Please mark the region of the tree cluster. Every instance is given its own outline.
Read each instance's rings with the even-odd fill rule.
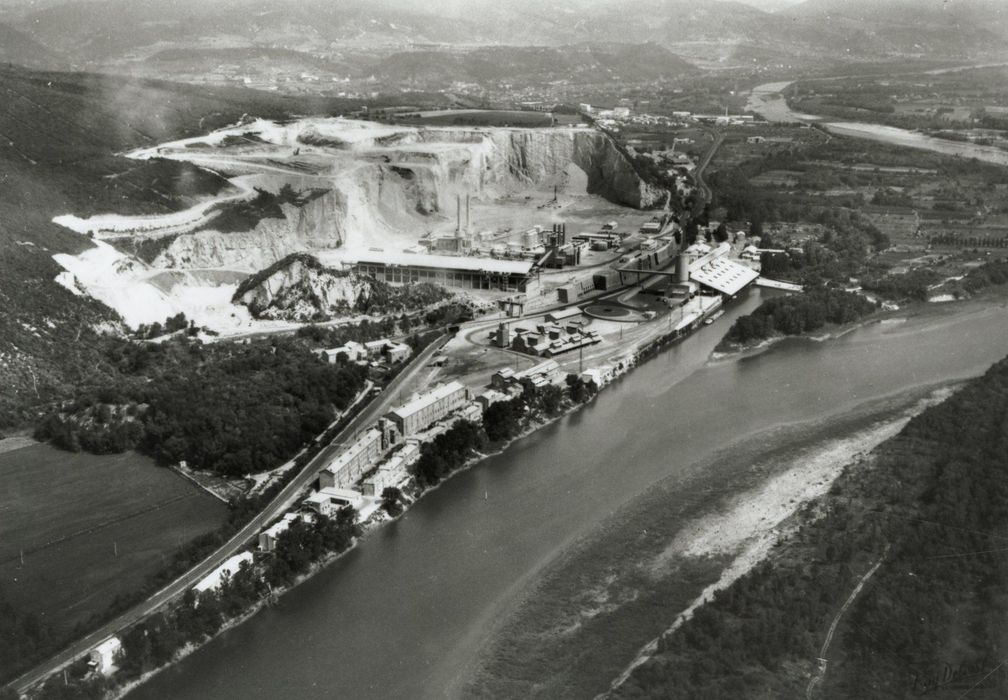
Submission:
[[[300,343],[286,338],[263,342],[206,346],[182,338],[158,345],[118,342],[109,347],[108,359],[120,371],[116,383],[81,389],[74,401],[49,414],[37,427],[36,436],[64,449],[108,453],[134,448],[166,465],[184,460],[192,467],[216,471],[228,476],[240,476],[280,465],[333,421],[336,410],[345,409],[363,387],[367,370],[352,364],[340,367],[325,364]]]
[[[851,323],[876,310],[875,305],[860,295],[832,288],[824,287],[810,290],[802,294],[773,297],[761,303],[753,313],[736,319],[721,343],[721,347],[748,344],[766,339],[776,335],[799,335],[820,329],[828,323],[836,324]]]
[[[862,576],[881,558],[882,563],[842,618],[829,651],[830,664],[821,689],[823,697],[909,697],[944,691],[960,695],[971,690],[985,697],[1000,697],[1004,676],[995,673],[1002,656],[997,654],[1008,609],[1002,586],[1008,574],[1001,535],[1008,530],[1008,485],[1004,455],[1008,447],[1008,360],[1003,360],[946,401],[919,414],[898,436],[879,447],[873,466],[848,467],[794,537],[767,560],[720,593],[675,632],[663,636],[656,655],[636,670],[614,695],[633,698],[802,697],[831,622]],[[954,670],[966,670],[956,679]]]

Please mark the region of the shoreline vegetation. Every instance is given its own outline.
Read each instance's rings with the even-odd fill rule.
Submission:
[[[1004,481],[1005,419],[1008,414],[1008,362],[1005,358],[938,404],[928,407],[872,452],[872,457],[849,464],[823,495],[801,509],[795,529],[766,558],[657,640],[653,652],[605,696],[642,698],[749,697],[798,697],[813,679],[826,697],[894,697],[951,688],[956,694],[976,688],[982,698],[1003,690],[1004,676],[996,674],[999,625],[1008,605],[1000,590],[1005,566],[996,542],[1008,529],[1008,497]],[[828,648],[822,645],[832,621],[838,621],[837,634]],[[942,676],[942,668],[974,670]],[[857,590],[849,609],[841,606]]]
[[[6,627],[12,631],[5,644],[0,644],[0,659],[3,663],[3,682],[8,682],[99,626],[152,594],[202,560],[241,529],[244,524],[279,492],[295,472],[292,468],[281,479],[274,479],[268,487],[229,502],[230,511],[225,522],[220,528],[188,542],[168,555],[165,566],[149,576],[143,585],[133,593],[118,596],[107,608],[94,612],[89,621],[69,634],[54,634],[45,623],[27,615],[20,615],[0,597],[0,614],[8,618]],[[295,344],[340,341],[349,334],[382,335],[386,329],[383,325],[366,321],[354,326],[335,328],[305,327],[290,341],[290,352],[300,353],[305,352]],[[294,467],[300,469],[333,439],[354,416],[344,415],[331,425],[332,414],[328,414],[321,432],[296,450],[291,456]],[[418,351],[440,336],[440,331],[423,331],[410,338]],[[185,347],[204,349],[179,338],[180,349],[172,351],[186,358]],[[190,369],[196,379],[201,365],[195,362]],[[90,411],[100,410],[102,402],[87,404]],[[108,426],[95,422],[95,430],[106,431]],[[391,369],[388,380],[400,371],[397,365]],[[275,338],[257,343],[262,346],[271,346]],[[241,358],[225,357],[225,361],[240,362]],[[161,378],[169,382],[172,378],[170,371]],[[95,382],[100,387],[104,377],[99,375]],[[141,349],[150,352],[148,344],[140,344]],[[113,341],[113,349],[120,347],[120,341]],[[81,391],[86,398],[89,388]],[[176,409],[186,403],[174,404]]]
[[[481,427],[462,420],[425,447],[421,459],[415,466],[415,488],[407,494],[398,494],[384,507],[391,517],[396,517],[407,507],[454,473],[470,468],[484,459],[505,449],[513,442],[568,414],[596,396],[598,388],[571,375],[565,389],[553,386],[537,393],[529,386],[521,397],[491,405]],[[244,607],[231,608],[235,616],[220,621],[218,629],[198,642],[189,641],[168,659],[153,668],[146,668],[140,672],[145,679],[155,672],[173,664],[189,653],[251,616],[271,599],[275,599],[345,553],[346,548],[333,551],[319,550],[309,558],[306,569],[299,572],[291,582],[281,587],[271,588],[268,599],[252,597]],[[87,682],[66,686],[49,682],[31,698],[119,697],[127,692],[121,685],[93,679]],[[642,347],[641,358],[645,359],[655,354]],[[130,689],[140,682],[134,678],[128,681]],[[370,520],[366,525],[368,532],[376,524]],[[356,546],[356,535],[346,547]]]
[[[820,287],[802,293],[771,297],[763,302],[751,314],[737,318],[715,350],[714,359],[760,350],[784,338],[798,336],[816,339],[811,333],[826,328],[825,339],[836,338],[856,328],[859,324],[882,320],[887,309],[857,293],[833,287]],[[883,295],[886,299],[912,305],[941,301],[963,301],[1008,284],[1008,260],[993,260],[970,270],[961,278],[942,281],[928,271],[887,276],[865,281],[862,286],[866,290]]]
[[[276,550],[271,556],[252,565],[245,564],[217,590],[194,595],[190,589],[181,600],[145,619],[121,636],[122,652],[118,671],[108,679],[89,674],[85,658],[68,667],[68,684],[62,678],[48,680],[28,696],[36,699],[117,698],[245,620],[352,549],[369,532],[401,514],[403,510],[451,476],[507,448],[511,443],[569,414],[598,395],[596,386],[570,374],[564,388],[552,385],[536,389],[527,384],[521,396],[489,406],[480,425],[462,419],[422,448],[420,460],[414,465],[414,487],[405,494],[387,494],[383,506],[388,518],[373,518],[366,523],[356,523],[356,512],[346,507],[333,518],[316,517],[310,524],[297,520],[278,538]]]
[[[791,527],[791,517],[805,502],[828,489],[832,479],[843,467],[895,432],[920,409],[959,384],[942,382],[870,401],[840,416],[770,428],[727,445],[688,470],[658,482],[561,556],[519,600],[513,603],[498,628],[487,635],[465,679],[452,689],[465,697],[487,698],[508,697],[567,698],[591,697],[607,690],[649,639],[655,638],[710,589],[723,586],[759,562],[773,548],[773,542]]]

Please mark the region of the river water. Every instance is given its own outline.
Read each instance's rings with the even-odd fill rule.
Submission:
[[[436,697],[457,694],[481,649],[544,571],[577,577],[556,564],[575,541],[581,548],[601,527],[658,485],[698,476],[703,464],[732,444],[750,444],[780,428],[847,415],[864,404],[938,382],[975,376],[1008,351],[1008,309],[1002,304],[933,307],[908,318],[867,325],[833,340],[786,340],[755,356],[708,361],[709,354],[734,316],[750,311],[760,300],[756,292],[730,309],[725,319],[665,351],[603,392],[593,403],[454,478],[421,500],[399,521],[373,533],[358,548],[244,624],[228,632],[130,694],[130,698],[351,698]]]
[[[1008,165],[1008,152],[993,146],[981,145],[932,137],[922,133],[900,128],[869,123],[841,121],[829,121],[824,117],[796,112],[790,108],[781,94],[792,82],[784,81],[757,86],[752,90],[746,109],[759,113],[770,122],[783,123],[817,123],[831,133],[877,141],[899,146],[924,150],[965,158],[972,158],[1000,165]]]

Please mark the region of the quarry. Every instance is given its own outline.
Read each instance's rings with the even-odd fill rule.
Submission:
[[[361,267],[388,261],[390,268],[416,270],[412,275],[388,274],[380,278],[389,283],[432,283],[482,298],[557,288],[570,281],[570,265],[588,268],[616,261],[623,251],[582,236],[576,248],[570,242],[582,232],[591,237],[604,227],[636,236],[643,210],[667,206],[666,193],[642,181],[621,149],[603,132],[585,126],[538,128],[397,126],[343,118],[311,118],[280,122],[250,119],[221,130],[126,153],[129,158],[183,160],[226,177],[231,187],[187,209],[162,216],[124,216],[112,212],[83,219],[68,213],[53,220],[91,239],[95,247],[81,254],[54,256],[65,270],[57,280],[75,293],[88,294],[114,308],[129,326],[157,322],[181,311],[197,324],[224,335],[276,328],[305,318],[304,304],[292,298],[292,286],[314,293],[314,306],[344,313],[353,308],[361,287]],[[293,316],[260,313],[280,291],[287,294],[283,305],[301,310]],[[271,284],[236,294],[244,279],[269,269]],[[323,265],[288,264],[295,254],[310,254]],[[590,286],[590,269],[582,277]]]

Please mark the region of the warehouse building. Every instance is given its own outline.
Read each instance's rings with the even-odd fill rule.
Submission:
[[[407,284],[425,282],[447,287],[471,289],[525,291],[531,278],[533,265],[530,261],[506,260],[460,256],[430,255],[407,253],[395,253],[379,251],[370,251],[356,255],[356,262],[343,262],[359,273],[372,276],[378,280],[393,284]]]
[[[303,502],[306,507],[319,515],[327,517],[334,517],[343,507],[351,507],[359,511],[364,502],[361,493],[353,490],[330,487],[326,487],[306,498]]]
[[[350,446],[336,457],[319,475],[320,488],[346,488],[354,483],[375,463],[381,458],[383,452],[382,445],[382,435],[379,430],[372,428],[359,435]]]
[[[383,421],[383,432],[385,433],[386,445],[396,444],[400,439],[414,435],[466,404],[469,400],[467,388],[458,382],[452,382],[445,385],[441,385],[421,395],[417,395],[407,403],[387,413]]]

